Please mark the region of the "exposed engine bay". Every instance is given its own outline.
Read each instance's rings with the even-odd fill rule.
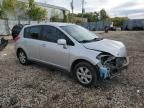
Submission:
[[[103,79],[110,78],[108,77],[114,76],[112,75],[119,72],[117,71],[119,71],[123,68],[126,63],[127,65],[127,58],[125,57],[115,57],[112,55],[107,53],[103,53],[101,54],[97,57],[101,62],[100,67],[99,65],[100,69],[100,77]]]

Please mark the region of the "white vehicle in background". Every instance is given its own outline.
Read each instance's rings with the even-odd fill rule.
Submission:
[[[128,60],[127,53],[125,45],[121,42],[107,39],[98,38],[97,36],[86,29],[80,26],[74,24],[60,23],[48,23],[50,24],[30,25],[26,25],[15,39],[16,41],[16,53],[19,60],[21,64],[25,65],[29,63],[29,61],[34,61],[51,65],[65,70],[69,72],[72,72],[79,83],[85,86],[90,86],[94,84],[96,84],[98,79],[104,79],[112,77],[114,73],[118,73],[121,70],[125,69],[128,65]]]

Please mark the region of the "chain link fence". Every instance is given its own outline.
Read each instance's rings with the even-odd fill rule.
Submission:
[[[123,29],[125,30],[129,30],[142,29],[144,30],[144,19],[133,19],[131,20],[125,21],[123,25]]]
[[[99,31],[104,30],[106,26],[110,27],[111,23],[112,22],[104,21],[100,21],[96,22],[92,22],[82,23],[77,24],[80,25],[92,31]]]

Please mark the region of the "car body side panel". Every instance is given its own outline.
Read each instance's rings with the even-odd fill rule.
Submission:
[[[16,41],[16,50],[19,48],[23,49],[27,55],[28,59],[39,59],[39,40],[36,40],[22,37],[24,36],[24,30],[23,28],[19,35],[20,39]]]
[[[65,69],[68,70],[69,62],[69,51],[70,47],[69,46],[66,48],[63,47],[63,45],[59,45],[56,43],[49,42],[45,41],[40,41],[41,45],[40,46],[40,60],[41,60],[50,64],[52,64]]]
[[[27,50],[29,54],[28,54],[30,59],[40,59],[39,51],[40,47],[40,45],[39,40],[29,39],[24,38],[23,42],[24,40],[24,46]]]
[[[70,58],[69,65],[70,63],[69,68],[68,72],[69,71],[70,73],[71,69],[72,63],[77,60],[82,59],[87,61],[94,65],[97,65],[100,61],[97,59],[96,58],[97,55],[101,53],[101,52],[90,50],[85,48],[80,44],[78,45],[74,46],[76,47],[71,47],[70,50]]]
[[[21,39],[17,41],[16,44],[16,53],[18,49],[20,49],[24,50],[24,51],[29,59],[29,53],[23,42],[23,39]]]

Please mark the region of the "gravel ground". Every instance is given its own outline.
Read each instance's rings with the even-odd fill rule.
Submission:
[[[110,81],[100,82],[97,87],[86,88],[78,84],[70,75],[65,72],[58,70],[53,69],[49,67],[38,64],[32,64],[28,66],[22,66],[18,61],[15,54],[14,43],[13,41],[9,41],[9,45],[2,51],[0,53],[0,108],[144,108],[144,47],[144,31],[137,32],[131,31],[132,32],[120,31],[115,32],[110,32],[106,34],[102,32],[97,32],[98,36],[118,40],[124,42],[128,49],[128,53],[130,57],[130,64],[128,70],[123,72],[120,76],[114,78]]]

